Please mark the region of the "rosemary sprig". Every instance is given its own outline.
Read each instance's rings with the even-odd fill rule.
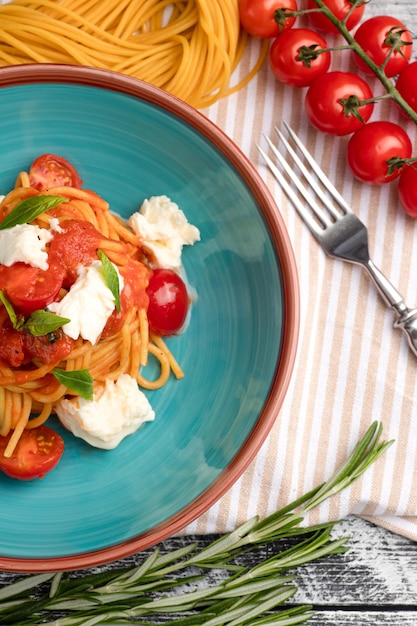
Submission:
[[[306,512],[353,483],[373,464],[392,442],[381,442],[382,426],[375,421],[345,462],[328,481],[263,520],[255,517],[201,549],[194,543],[162,555],[158,546],[137,566],[83,575],[72,573],[43,574],[26,576],[14,583],[0,587],[0,623],[27,626],[45,624],[52,626],[81,626],[138,624],[144,626],[155,624],[144,619],[170,615],[175,617],[170,621],[164,621],[165,626],[289,626],[305,623],[312,615],[310,606],[292,607],[285,604],[298,591],[294,581],[294,570],[301,565],[325,556],[334,555],[347,551],[347,538],[332,539],[331,533],[334,523],[327,523],[308,528],[301,526]],[[239,556],[265,544],[271,545],[273,555],[250,569],[239,563]],[[294,545],[280,551],[274,542],[284,538],[298,538]],[[222,572],[222,580],[212,583],[206,579],[208,570]]]

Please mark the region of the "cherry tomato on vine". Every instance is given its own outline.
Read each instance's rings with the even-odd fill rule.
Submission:
[[[412,144],[406,132],[397,124],[387,121],[376,121],[363,125],[350,139],[347,148],[347,162],[354,176],[363,182],[374,184],[381,184],[389,182],[399,176],[400,171],[397,167],[390,174],[388,161],[395,158],[404,159],[410,158],[412,153]]]
[[[394,17],[388,16],[376,16],[367,20],[360,25],[354,36],[355,40],[378,66],[384,64],[389,54],[389,57],[384,69],[387,76],[392,77],[398,75],[408,63],[411,57],[412,51],[412,38],[411,34],[403,23]],[[373,75],[372,71],[366,63],[354,52],[353,56],[359,68],[365,73],[369,75]]]
[[[406,213],[414,219],[417,219],[417,163],[415,162],[404,167],[401,171],[398,184],[398,192],[401,203]]]
[[[417,61],[408,64],[400,73],[396,82],[396,87],[399,92],[412,109],[417,113]],[[407,114],[401,109],[405,116]]]
[[[169,336],[179,331],[182,327],[185,321],[188,309],[188,296],[186,287],[182,279],[174,271],[166,269],[156,269],[151,276],[147,289],[147,293],[149,297],[148,318],[150,328],[158,335]]]
[[[349,72],[333,71],[324,74],[313,81],[306,94],[305,103],[306,114],[312,124],[320,131],[335,135],[346,135],[352,133],[362,126],[370,117],[373,111],[373,103],[359,104],[373,98],[372,91],[364,79],[357,75]],[[355,109],[360,116],[360,120],[354,115]]]
[[[304,87],[310,85],[313,80],[327,71],[330,65],[331,55],[329,51],[319,53],[319,49],[327,49],[327,42],[321,35],[309,29],[301,28],[292,28],[279,35],[273,42],[270,49],[269,58],[271,70],[280,82],[297,87]]]
[[[82,183],[76,168],[63,157],[58,155],[50,154],[42,154],[33,161],[29,171],[29,178],[31,186],[39,190],[44,190],[50,187],[64,186],[81,187]]]
[[[240,23],[244,30],[253,36],[261,38],[271,38],[276,37],[285,30],[292,27],[296,18],[292,17],[285,18],[281,26],[274,17],[276,10],[285,8],[290,11],[297,11],[297,4],[296,0],[240,0],[238,7],[239,8]]]
[[[339,21],[343,21],[350,11],[348,19],[346,21],[346,26],[350,31],[359,23],[363,15],[365,8],[365,2],[361,3],[361,0],[358,1],[356,6],[352,9],[352,2],[349,0],[324,0],[325,5],[327,6]],[[335,25],[334,25],[321,11],[307,13],[310,23],[317,29],[327,33],[337,33],[339,32]],[[312,0],[308,0],[307,5],[307,9],[318,9],[317,4]]]
[[[64,450],[64,442],[61,436],[46,426],[40,426],[36,428],[24,430],[11,457],[5,457],[4,453],[11,437],[12,433],[5,437],[0,437],[0,470],[10,477],[22,480],[32,480],[36,478],[41,478],[55,467],[61,458]]]

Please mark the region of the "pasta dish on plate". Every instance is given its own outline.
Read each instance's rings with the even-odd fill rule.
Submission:
[[[180,379],[184,374],[163,338],[178,332],[184,327],[190,301],[189,290],[182,275],[181,254],[184,245],[191,245],[200,238],[199,230],[189,223],[180,208],[166,196],[156,196],[145,200],[140,209],[132,214],[127,223],[111,212],[108,203],[95,192],[83,188],[77,170],[63,157],[47,154],[36,158],[29,170],[18,173],[15,186],[0,202],[0,470],[12,477],[25,480],[42,476],[56,465],[62,455],[63,443],[60,436],[44,424],[53,412],[66,428],[92,445],[107,449],[115,447],[126,436],[136,431],[143,423],[154,419],[154,412],[142,389],[162,388],[171,374]],[[151,355],[159,362],[159,376],[148,380],[141,371]]]

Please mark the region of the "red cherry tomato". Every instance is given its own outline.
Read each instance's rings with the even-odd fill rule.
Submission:
[[[43,154],[36,158],[31,165],[29,172],[29,177],[30,185],[40,191],[45,190],[51,187],[64,186],[68,186],[81,188],[82,182],[75,167],[64,158],[64,157],[52,154]]]
[[[157,334],[167,336],[171,335],[179,331],[182,327],[185,321],[188,309],[188,296],[186,287],[183,281],[174,271],[166,269],[156,269],[148,282],[147,293],[149,297],[148,318],[150,329]]]
[[[401,204],[408,215],[414,219],[417,219],[417,163],[413,163],[404,167],[401,171],[398,184],[398,191]]]
[[[352,2],[349,0],[324,0],[325,4],[339,21],[343,21],[349,13],[349,17],[346,21],[346,26],[350,31],[359,23],[363,15],[365,8],[365,3],[361,4],[359,2],[352,11]],[[339,31],[329,19],[322,13],[322,12],[318,11],[307,14],[310,22],[315,28],[324,32],[331,33],[338,33]],[[307,9],[318,9],[317,4],[312,0],[308,0],[307,5]]]
[[[397,79],[396,84],[397,89],[404,99],[415,112],[417,112],[417,61],[410,63],[402,70]],[[407,114],[401,109],[405,116]]]
[[[0,266],[0,289],[4,290],[7,298],[15,308],[25,316],[36,310],[45,308],[49,304],[55,300],[62,286],[63,280],[63,270],[59,267],[50,267],[45,271],[35,267],[30,266],[24,263],[18,262],[8,267],[4,266]]]
[[[363,22],[356,32],[354,38],[357,42],[374,62],[380,66],[385,63],[387,56],[390,55],[385,67],[385,72],[387,76],[392,77],[398,75],[408,63],[411,57],[412,51],[412,38],[411,34],[403,23],[394,17],[386,16],[375,16]],[[372,71],[364,61],[354,52],[354,58],[359,68],[365,73],[369,75],[373,75]],[[397,45],[393,47],[393,40],[397,40]]]
[[[47,473],[56,467],[62,456],[64,449],[64,441],[56,432],[45,426],[40,426],[36,428],[24,430],[11,457],[5,458],[4,453],[12,433],[5,437],[0,437],[0,470],[12,478],[23,480],[32,480],[36,478],[41,478]]]
[[[328,48],[325,38],[310,29],[294,28],[284,32],[275,39],[270,48],[269,59],[271,70],[280,82],[297,87],[304,87],[310,85],[314,79],[326,72],[330,66],[331,56],[329,51],[316,54],[317,50]]]
[[[412,151],[412,144],[407,134],[399,125],[386,121],[375,121],[364,125],[350,138],[347,148],[347,161],[350,168],[355,177],[364,182],[375,184],[387,183],[399,176],[400,171],[397,167],[390,175],[387,162],[391,159],[397,157],[401,159],[410,158]]]
[[[238,7],[241,25],[244,30],[253,36],[261,38],[271,38],[276,37],[285,30],[291,28],[295,21],[296,17],[287,17],[281,26],[274,18],[276,9],[288,8],[289,12],[297,10],[297,4],[296,0],[240,0]]]
[[[358,75],[348,72],[335,71],[326,73],[314,80],[306,93],[305,108],[307,116],[312,124],[320,131],[335,135],[346,135],[352,133],[362,126],[371,116],[373,109],[373,102],[356,107],[363,121],[359,120],[352,112],[348,112],[341,101],[348,99],[354,103],[371,99],[373,95],[371,90],[367,83]]]

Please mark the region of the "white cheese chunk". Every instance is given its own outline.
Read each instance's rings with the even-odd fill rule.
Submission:
[[[82,398],[64,399],[60,400],[56,407],[56,412],[62,424],[77,437],[81,438],[94,447],[109,449],[115,448],[125,437],[133,433],[145,422],[154,420],[155,414],[146,396],[138,387],[136,380],[125,373],[115,382],[108,380],[95,392],[93,401],[88,401]]]
[[[51,231],[40,227],[36,225],[26,224],[18,224],[13,227],[0,230],[0,263],[8,267],[17,262],[22,262],[42,270],[48,270],[48,255],[46,249],[46,244],[50,242],[53,236]]]
[[[51,231],[54,231],[60,233],[64,232],[62,227],[60,225],[59,219],[54,217],[50,217],[49,219],[49,223]]]
[[[80,336],[94,345],[98,339],[115,307],[115,299],[111,291],[106,284],[102,269],[102,262],[98,260],[93,262],[88,266],[79,266],[78,271],[78,278],[64,297],[59,302],[55,302],[48,305],[48,309],[60,316],[70,319],[71,321],[62,327],[66,335],[74,339]],[[117,268],[114,264],[119,278],[120,293],[123,287],[123,278],[119,273]]]
[[[144,201],[139,211],[133,214],[129,219],[128,224],[136,234],[142,238],[145,251],[149,253],[155,266],[170,269],[177,270],[182,266],[181,258],[183,245],[191,245],[200,240],[200,233],[197,227],[189,223],[182,210],[166,196],[161,196],[154,196]]]

